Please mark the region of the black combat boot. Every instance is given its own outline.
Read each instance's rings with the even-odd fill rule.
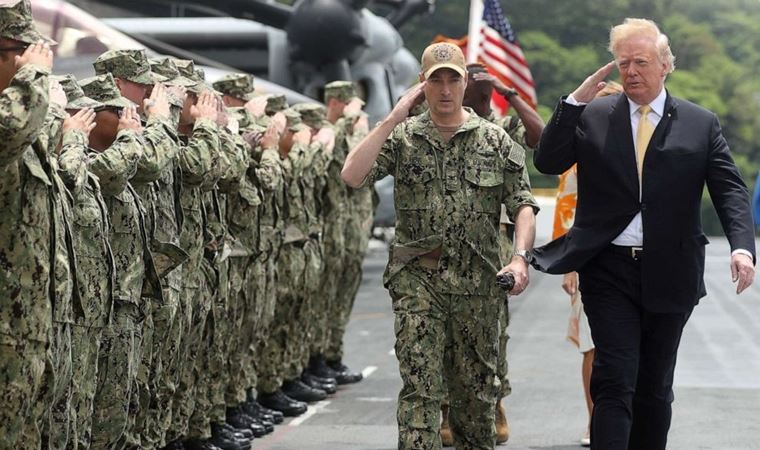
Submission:
[[[310,387],[323,390],[328,394],[334,394],[337,390],[337,384],[336,380],[332,379],[324,379],[312,374],[305,370],[301,377],[301,381]]]
[[[326,392],[320,389],[315,389],[306,385],[298,379],[288,380],[283,383],[282,390],[286,395],[296,400],[309,403],[320,401],[325,399],[327,396]]]
[[[212,436],[209,440],[209,442],[223,450],[250,450],[251,446],[251,441],[238,434],[232,432],[223,427],[218,424],[211,424]]]
[[[329,367],[323,355],[317,355],[310,358],[308,370],[310,374],[326,379],[337,379],[338,373]]]
[[[353,372],[339,360],[335,361],[327,361],[327,366],[335,372],[337,373],[336,380],[339,385],[350,384],[359,382],[363,379],[363,375],[357,372]]]
[[[258,402],[253,389],[249,388],[247,391],[247,397],[246,404],[258,411],[262,419],[273,423],[274,424],[281,424],[284,420],[284,416],[282,412],[273,410],[265,407]]]
[[[272,393],[261,393],[258,398],[258,402],[263,406],[270,409],[281,412],[284,416],[293,417],[303,414],[307,409],[306,403],[295,400],[283,393],[282,390],[278,390]]]
[[[226,422],[236,428],[246,428],[251,430],[256,438],[262,437],[267,433],[266,428],[254,421],[251,417],[247,415],[238,407],[233,407],[231,408],[227,408],[226,417]]]
[[[222,450],[217,447],[206,440],[198,439],[190,439],[183,442],[183,445],[186,450]]]

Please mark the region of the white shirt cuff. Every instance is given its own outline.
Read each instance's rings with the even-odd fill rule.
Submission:
[[[752,260],[754,260],[752,253],[747,250],[743,249],[736,249],[732,251],[731,255],[732,257],[738,254],[742,254],[747,256]]]
[[[568,104],[575,106],[582,106],[588,104],[586,103],[580,102],[576,100],[572,94],[569,94],[564,101]]]

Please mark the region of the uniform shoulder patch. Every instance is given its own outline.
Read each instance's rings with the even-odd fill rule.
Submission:
[[[516,167],[521,169],[525,164],[525,150],[520,145],[515,142],[514,141],[507,157],[508,161],[515,165]]]

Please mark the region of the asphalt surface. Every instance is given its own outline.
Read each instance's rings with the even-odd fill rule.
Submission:
[[[695,310],[685,330],[677,365],[674,413],[668,448],[674,450],[722,449],[733,450],[760,450],[760,292],[758,283],[740,296],[735,295],[728,270],[729,248],[725,239],[713,238],[707,250],[706,277],[708,295]],[[346,364],[365,373],[366,379],[358,384],[343,388],[328,400],[312,406],[307,414],[278,427],[273,434],[254,443],[254,449],[281,450],[391,450],[396,448],[395,407],[400,384],[397,364],[393,351],[393,321],[389,297],[381,282],[387,254],[382,243],[375,242],[364,264],[365,276],[346,336]],[[585,428],[587,419],[580,378],[581,356],[565,338],[569,306],[568,298],[561,290],[559,277],[547,276],[533,271],[529,291],[511,300],[512,321],[510,326],[509,361],[513,393],[505,401],[512,434],[505,448],[520,450],[568,450],[580,448],[577,444]],[[539,236],[546,236],[546,224],[539,223]]]

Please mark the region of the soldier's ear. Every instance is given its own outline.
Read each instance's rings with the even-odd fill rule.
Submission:
[[[424,74],[421,72],[418,77],[419,78],[419,82],[424,82],[425,80]]]

